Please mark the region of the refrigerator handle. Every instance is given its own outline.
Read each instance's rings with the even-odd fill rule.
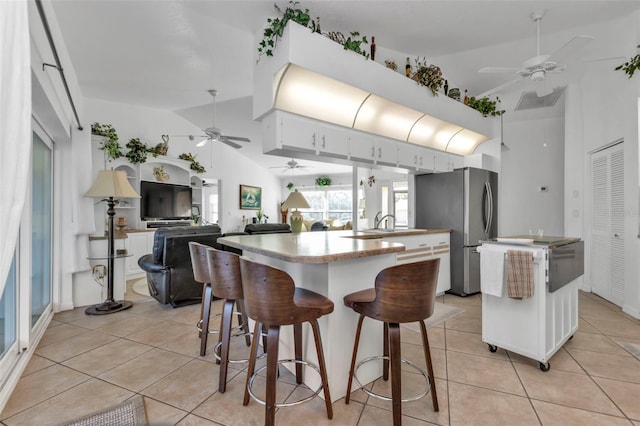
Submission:
[[[486,200],[485,208],[487,212],[487,218],[485,230],[485,234],[488,235],[492,225],[493,215],[493,196],[491,187],[489,182],[485,182]]]

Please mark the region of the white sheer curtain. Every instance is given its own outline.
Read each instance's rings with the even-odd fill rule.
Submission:
[[[30,51],[27,0],[16,0],[14,1],[0,1],[0,75],[0,295],[2,294],[15,249],[20,221],[24,204],[28,179],[31,149],[31,86]]]

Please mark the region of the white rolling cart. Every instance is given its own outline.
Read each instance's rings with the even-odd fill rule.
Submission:
[[[495,265],[496,268],[504,268],[502,298],[483,293],[482,298],[482,341],[487,343],[491,352],[495,352],[499,347],[538,361],[541,371],[548,371],[550,367],[549,360],[565,342],[572,338],[578,327],[578,291],[576,278],[582,275],[584,266],[584,246],[581,240],[556,237],[548,237],[544,240],[526,244],[492,241],[485,241],[479,249],[481,257],[487,250],[502,252],[502,256],[493,256],[494,259],[500,259],[500,263]],[[532,252],[534,272],[534,296],[526,299],[512,299],[507,296],[506,272],[507,250],[522,250]],[[480,280],[492,279],[492,274],[483,274]]]

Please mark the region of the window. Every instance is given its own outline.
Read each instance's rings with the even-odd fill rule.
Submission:
[[[392,183],[394,202],[394,207],[395,227],[400,228],[408,228],[408,186],[407,181],[395,181]]]
[[[335,187],[327,189],[300,190],[311,207],[308,209],[300,209],[306,219],[322,220],[333,219],[337,222],[346,222],[352,220],[352,188],[339,188]]]

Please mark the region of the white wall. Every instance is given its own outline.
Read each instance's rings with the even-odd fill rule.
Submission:
[[[589,166],[590,152],[620,139],[625,140],[625,184],[625,232],[623,236],[625,245],[625,293],[623,310],[640,319],[640,294],[638,276],[639,241],[637,237],[639,223],[638,198],[638,99],[640,95],[640,76],[635,76],[630,80],[622,71],[613,71],[613,67],[622,61],[608,62],[601,65],[586,66],[583,80],[570,87],[567,94],[565,163],[567,167],[565,200],[567,207],[565,222],[568,229],[581,231],[586,243],[585,252],[585,277],[582,287],[589,291],[591,229],[590,206],[590,170]],[[623,45],[626,58],[638,53],[635,47],[640,40],[640,12],[621,19],[613,25],[595,34],[602,49],[602,57],[611,56],[611,52],[620,50]]]
[[[564,120],[560,118],[529,121],[519,121],[511,122],[506,114],[504,121],[504,140],[509,149],[501,152],[501,169],[499,177],[499,233],[503,236],[528,234],[530,230],[536,234],[540,228],[547,235],[561,236],[565,234],[564,229]],[[540,191],[540,187],[546,187],[547,191]]]
[[[221,203],[220,225],[224,232],[236,231],[241,225],[243,215],[253,217],[255,211],[239,209],[239,184],[263,187],[263,211],[271,218],[279,218],[279,204],[281,196],[280,180],[269,171],[242,155],[240,151],[219,143],[209,143],[201,148],[195,146],[202,138],[195,138],[192,142],[186,137],[170,137],[168,156],[176,158],[182,152],[190,152],[196,155],[196,159],[205,167],[206,171],[201,177],[205,179],[219,179]],[[149,146],[154,146],[161,141],[161,134],[176,135],[199,135],[203,133],[200,129],[171,111],[141,107],[92,99],[86,99],[87,122],[107,123],[114,126],[118,133],[120,144],[124,147],[130,138],[138,138]]]

